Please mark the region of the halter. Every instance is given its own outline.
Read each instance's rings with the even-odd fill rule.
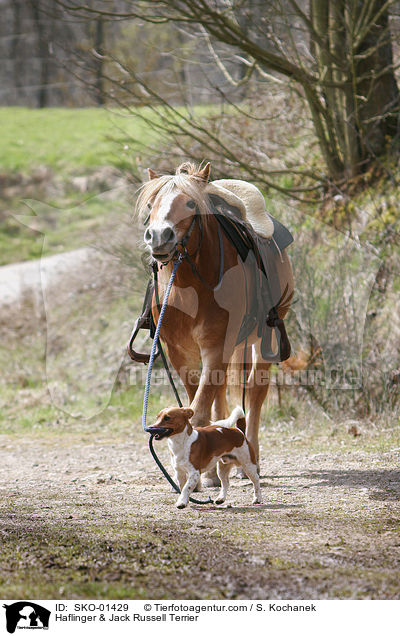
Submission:
[[[181,239],[176,245],[174,253],[171,259],[161,264],[164,266],[180,257],[187,261],[193,273],[208,290],[212,291],[216,291],[221,287],[224,270],[225,258],[222,233],[219,224],[217,224],[217,231],[219,242],[220,259],[218,280],[216,285],[211,285],[206,281],[197,268],[193,259],[197,256],[203,242],[204,235],[203,224],[201,218],[201,214],[198,206],[196,204],[196,210],[189,227]],[[194,252],[191,255],[187,250],[187,245],[193,232],[196,222],[198,222],[200,237],[198,244]],[[157,272],[158,268],[157,262],[153,262],[153,275],[156,287],[158,284]],[[157,305],[159,309],[159,303],[157,300]]]

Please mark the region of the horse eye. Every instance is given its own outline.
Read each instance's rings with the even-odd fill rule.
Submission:
[[[165,421],[170,421],[171,418],[169,417],[171,416],[165,415],[163,419]]]
[[[194,209],[196,206],[196,204],[194,200],[189,200],[186,204],[186,206],[190,208],[190,209]]]

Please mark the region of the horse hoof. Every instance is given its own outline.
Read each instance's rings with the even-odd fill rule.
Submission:
[[[202,484],[203,486],[207,488],[220,487],[221,485],[220,481],[218,477],[203,477]]]
[[[177,503],[176,506],[177,509],[183,509],[185,508],[187,504],[183,503]]]
[[[216,505],[220,505],[224,503],[225,499],[217,499],[216,501],[215,499],[215,503]]]

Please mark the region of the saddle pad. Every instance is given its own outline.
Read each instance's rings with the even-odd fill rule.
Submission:
[[[235,179],[220,179],[207,184],[205,192],[209,197],[218,197],[220,204],[222,204],[222,208],[232,212],[237,216],[250,225],[256,233],[264,238],[271,238],[273,231],[273,225],[272,220],[266,209],[265,200],[260,190],[252,184],[246,181]]]
[[[270,215],[270,217],[273,221],[274,229],[272,237],[278,247],[281,251],[289,246],[294,240],[293,236],[287,227],[285,226],[279,221]]]

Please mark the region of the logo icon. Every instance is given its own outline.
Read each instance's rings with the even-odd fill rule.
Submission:
[[[51,612],[47,609],[37,604],[30,601],[20,601],[9,605],[5,604],[3,606],[6,610],[6,625],[8,633],[13,634],[16,629],[48,629],[49,620]]]

